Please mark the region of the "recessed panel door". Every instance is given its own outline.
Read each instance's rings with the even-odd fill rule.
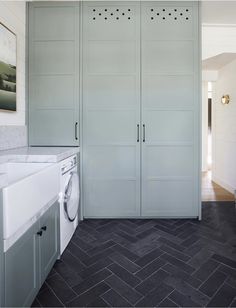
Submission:
[[[139,140],[140,104],[140,4],[135,2],[84,2],[83,7],[83,154],[83,200],[85,217],[135,217],[140,215],[140,144]]]
[[[142,48],[142,166],[142,216],[171,217],[198,217],[199,201],[199,125],[198,80],[199,76],[198,23],[198,4],[193,2],[158,2],[143,2],[141,6],[142,22],[141,26]]]
[[[80,4],[76,2],[56,1],[43,1],[45,2],[29,3],[29,100],[29,144],[35,146],[78,146],[79,144],[79,96],[79,33],[80,29],[79,24]]]

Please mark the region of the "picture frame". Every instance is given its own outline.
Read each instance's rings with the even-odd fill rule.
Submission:
[[[16,34],[3,24],[0,21],[0,111],[4,111],[15,112],[17,109],[17,39]]]

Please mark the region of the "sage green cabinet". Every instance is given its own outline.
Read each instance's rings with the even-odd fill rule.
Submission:
[[[80,4],[76,2],[35,2],[28,4],[28,53],[29,61],[28,74],[29,78],[28,82],[29,86],[28,96],[29,104],[29,144],[33,146],[79,146],[79,98],[80,94],[79,89],[79,59],[80,55],[79,50],[79,20]]]
[[[51,206],[39,220],[19,238],[15,244],[9,248],[5,254],[5,302],[4,306],[9,307],[23,307],[31,305],[40,288],[54,264],[59,255],[59,206],[57,202]]]
[[[57,203],[52,207],[41,217],[40,222],[42,235],[39,242],[40,250],[40,280],[42,284],[49,273],[55,262],[58,256],[59,249],[58,244],[59,246],[59,226],[58,222],[59,216],[57,208],[58,208]]]
[[[38,239],[37,232],[39,228],[39,223],[36,223],[5,253],[5,306],[10,307],[30,306],[34,299],[37,294],[39,287],[38,275],[39,255]]]

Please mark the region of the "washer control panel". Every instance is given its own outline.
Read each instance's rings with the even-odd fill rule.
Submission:
[[[73,156],[69,158],[62,162],[61,167],[61,171],[62,175],[66,173],[70,170],[77,165],[77,156]]]

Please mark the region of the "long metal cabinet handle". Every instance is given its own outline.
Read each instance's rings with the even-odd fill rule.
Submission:
[[[78,140],[77,130],[78,126],[78,122],[76,122],[75,125],[75,140]]]
[[[143,124],[143,142],[145,142],[145,124]]]
[[[137,124],[137,142],[141,141],[140,140],[139,129],[139,124]]]

